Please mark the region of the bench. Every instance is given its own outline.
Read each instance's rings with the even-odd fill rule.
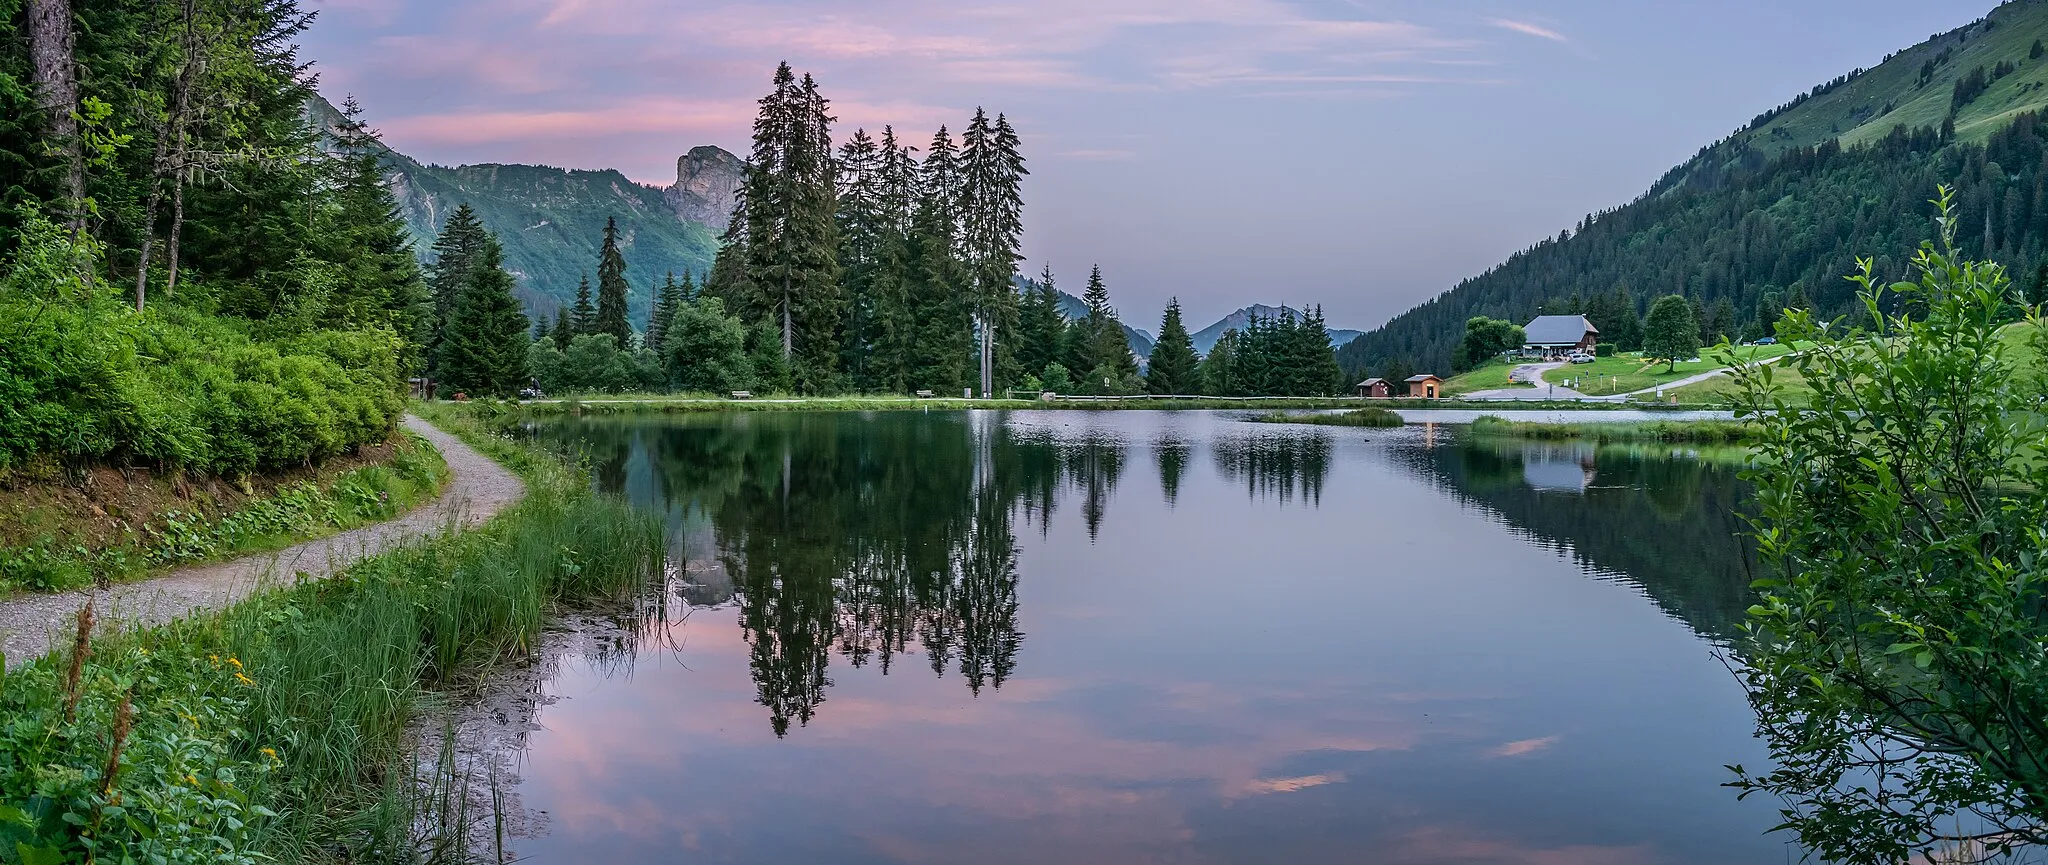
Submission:
[[[750,391],[738,390],[730,392],[730,398],[736,400],[744,400],[754,398]]]
[[[915,396],[920,399],[930,399],[934,397],[934,392],[930,390],[915,390]]]

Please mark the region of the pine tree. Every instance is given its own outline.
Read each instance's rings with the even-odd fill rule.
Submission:
[[[971,317],[962,288],[965,282],[962,266],[956,255],[958,170],[957,150],[944,126],[935,135],[918,170],[917,201],[911,224],[906,265],[905,318],[913,333],[908,340],[905,375],[909,388],[951,393],[964,382],[973,358]]]
[[[546,342],[551,344],[550,321],[544,316],[539,316],[534,323],[534,331],[532,335],[532,341],[537,343]]]
[[[959,191],[957,201],[960,228],[959,249],[966,282],[965,293],[979,341],[976,347],[981,360],[978,378],[984,397],[990,396],[996,383],[999,335],[1016,326],[1018,311],[1015,271],[1022,230],[1021,176],[1026,174],[1016,136],[1004,118],[992,124],[984,110],[978,108],[962,137]]]
[[[677,282],[674,274],[672,270],[666,274],[665,279],[654,300],[650,313],[649,325],[646,334],[646,346],[658,354],[663,353],[669,324],[684,301],[684,289]]]
[[[525,361],[529,344],[529,323],[513,293],[514,279],[502,267],[502,249],[495,237],[484,231],[472,264],[458,289],[455,305],[440,349],[439,368],[444,389],[475,394],[509,394],[526,383]]]
[[[867,377],[872,387],[899,392],[908,389],[918,331],[911,295],[913,276],[911,241],[914,205],[918,200],[918,167],[911,155],[912,148],[899,144],[891,127],[885,126],[880,145],[880,169],[877,183],[882,236],[867,288],[871,303],[872,347]]]
[[[628,317],[628,285],[625,275],[626,265],[618,245],[616,220],[608,216],[603,238],[598,267],[598,286],[596,312],[592,332],[612,335],[621,349],[628,345],[632,332]]]
[[[476,262],[487,234],[474,210],[465,203],[459,206],[446,221],[432,248],[434,261],[430,268],[429,285],[433,311],[425,349],[430,359],[438,359],[440,344],[445,340],[447,324],[452,317],[458,296]]]
[[[830,388],[838,354],[837,331],[842,303],[839,295],[835,215],[836,191],[827,105],[809,74],[798,81],[785,61],[777,67],[771,93],[760,100],[751,158],[734,221],[742,227],[743,278],[729,280],[742,317],[778,328],[782,354],[797,385],[812,393]]]
[[[1183,321],[1181,308],[1177,298],[1171,298],[1163,316],[1158,338],[1150,355],[1146,377],[1147,390],[1152,394],[1165,395],[1185,395],[1197,393],[1200,389],[1196,376],[1198,357]]]
[[[592,302],[592,296],[588,277],[586,276],[580,280],[576,300],[571,310],[571,318],[573,326],[573,335],[583,335],[597,333],[597,311]]]
[[[334,157],[326,164],[326,186],[332,191],[318,221],[319,257],[334,264],[334,283],[321,324],[336,328],[388,326],[408,340],[413,351],[427,335],[419,329],[428,324],[427,291],[396,200],[385,181],[380,157],[385,150],[377,134],[362,121],[360,105],[350,96],[341,107],[343,118],[334,134]],[[409,367],[418,359],[407,357]]]
[[[871,390],[879,384],[870,363],[879,339],[878,307],[880,286],[888,277],[893,214],[888,211],[885,147],[860,128],[839,150],[838,178],[840,185],[837,213],[841,294],[845,304],[839,362],[856,390]]]
[[[1298,333],[1297,343],[1300,347],[1302,376],[1300,380],[1301,395],[1310,396],[1342,393],[1346,387],[1345,376],[1337,361],[1320,304],[1306,309]]]
[[[558,307],[556,319],[550,335],[557,351],[566,352],[577,333],[576,327],[568,307]]]
[[[1595,321],[1596,326],[1602,330],[1602,341],[1614,343],[1619,351],[1639,351],[1642,346],[1642,325],[1634,299],[1624,286],[1616,285],[1611,302],[1614,320],[1613,328],[1610,332],[1608,325]]]
[[[1098,264],[1092,268],[1084,297],[1089,310],[1084,322],[1088,344],[1087,360],[1093,363],[1086,373],[1085,389],[1100,392],[1116,393],[1134,383],[1138,372],[1128,339],[1110,301]]]
[[[1028,375],[1043,376],[1046,367],[1062,359],[1062,338],[1066,323],[1060,310],[1055,278],[1048,264],[1020,302],[1015,354],[1019,364]]]

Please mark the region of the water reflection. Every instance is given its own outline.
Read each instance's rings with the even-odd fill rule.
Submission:
[[[1471,442],[1458,430],[1277,429],[1217,415],[1026,413],[1009,414],[746,415],[562,421],[536,433],[588,455],[600,483],[670,517],[677,603],[702,607],[670,630],[684,647],[616,681],[606,666],[570,670],[531,750],[526,801],[554,815],[553,834],[520,851],[538,861],[1126,862],[1701,863],[1781,861],[1770,803],[1736,802],[1719,787],[1726,763],[1756,761],[1747,704],[1699,635],[1726,642],[1748,601],[1735,510],[1744,494],[1731,469],[1625,450]]]

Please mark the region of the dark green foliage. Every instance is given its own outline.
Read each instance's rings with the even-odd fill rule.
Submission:
[[[566,351],[577,332],[568,307],[564,306],[557,309],[554,325],[548,335],[557,351]]]
[[[1956,247],[1960,227],[1970,221],[1945,188],[1940,195],[1940,242],[1922,248],[1906,281],[1886,286],[1867,259],[1853,280],[1862,313],[1829,325],[1805,311],[1788,311],[1778,332],[1811,346],[1791,361],[1813,393],[1804,410],[1787,410],[1768,366],[1744,372],[1738,412],[1762,429],[1752,478],[1760,511],[1754,534],[1765,568],[1740,667],[1771,765],[1753,770],[1735,766],[1735,788],[1780,802],[1784,826],[1819,861],[1871,863],[1954,857],[1993,862],[2029,856],[2048,821],[2040,791],[2048,788],[2048,743],[2038,719],[2048,716],[2048,682],[2039,674],[2045,597],[2040,563],[2048,545],[2048,464],[2041,461],[2043,379],[2033,367],[2048,340],[2033,322],[2008,341],[2000,326],[2013,289],[1998,263],[1966,260]]]
[[[1670,365],[1667,369],[1674,369],[1677,361],[1694,357],[1701,347],[1700,329],[1692,308],[1685,298],[1675,295],[1668,295],[1658,299],[1652,308],[1645,324],[1643,351],[1645,357],[1666,360]]]
[[[438,350],[438,376],[443,394],[462,392],[472,396],[507,395],[528,384],[526,369],[530,324],[513,292],[514,280],[504,269],[495,237],[483,231],[481,243],[466,272],[460,275],[454,309],[448,318]]]
[[[1015,281],[1022,231],[1021,177],[1027,174],[1015,132],[1001,115],[992,124],[983,109],[977,108],[962,137],[958,199],[960,264],[965,278],[966,303],[979,334],[982,371],[978,377],[984,397],[992,396],[999,379],[1005,383],[1015,380],[1014,346],[1003,338],[1017,325],[1019,310]]]
[[[1091,272],[1084,295],[1089,314],[1073,324],[1072,348],[1070,367],[1075,370],[1087,370],[1079,382],[1083,393],[1116,394],[1135,392],[1139,387],[1137,363],[1112,304],[1098,265]]]
[[[1507,321],[1478,316],[1468,320],[1454,360],[1453,369],[1461,372],[1483,365],[1503,353],[1524,346],[1526,336],[1521,326]]]
[[[1201,389],[1197,374],[1198,357],[1182,319],[1181,308],[1176,298],[1171,298],[1163,316],[1160,332],[1149,359],[1146,375],[1147,392],[1160,395],[1197,395]]]
[[[1209,396],[1316,396],[1342,392],[1347,386],[1336,363],[1319,308],[1312,308],[1306,316],[1298,318],[1292,310],[1283,307],[1277,319],[1253,314],[1242,331],[1228,330],[1201,365],[1202,382]]]
[[[567,351],[557,351],[552,343],[536,342],[527,348],[526,361],[530,375],[539,382],[543,390],[552,395],[582,393],[617,393],[658,389],[663,386],[665,378],[658,359],[652,352],[621,350],[610,334],[587,334],[574,337]]]
[[[754,372],[746,352],[746,328],[740,320],[726,314],[722,301],[717,298],[708,297],[682,304],[669,326],[667,345],[663,360],[671,386],[680,391],[718,393],[753,387]]]
[[[587,276],[580,281],[573,306],[569,307],[573,335],[597,333],[597,311],[592,299],[591,290]]]
[[[1618,350],[1615,344],[1609,343],[1598,343],[1595,347],[1595,357],[1607,357],[1614,356]]]
[[[148,462],[229,476],[308,463],[389,437],[403,408],[403,377],[398,365],[398,340],[387,330],[309,332],[270,342],[256,339],[257,325],[230,318],[210,316],[179,305],[152,306],[143,316],[128,310],[110,282],[83,283],[77,274],[93,270],[92,246],[74,243],[60,227],[34,216],[22,224],[15,258],[0,288],[0,468],[46,454],[70,461]]]
[[[1198,366],[1204,395],[1215,396],[1239,396],[1244,390],[1239,374],[1237,355],[1239,340],[1239,331],[1232,329],[1226,331]]]
[[[686,271],[683,283],[676,282],[674,273],[670,272],[666,276],[662,287],[657,294],[652,306],[645,341],[645,347],[659,354],[663,353],[666,339],[666,328],[689,294],[688,284],[691,279]]]
[[[902,364],[904,385],[909,390],[926,389],[949,394],[971,381],[974,353],[972,313],[960,288],[967,278],[956,254],[959,176],[957,150],[944,126],[934,134],[923,161],[917,167],[916,198],[909,231],[902,318],[908,329]]]
[[[620,252],[615,218],[607,218],[597,271],[598,275],[597,303],[591,333],[611,335],[619,347],[630,345],[632,329],[628,321],[628,286],[625,274],[625,262]]]
[[[1015,357],[1020,367],[1034,375],[1042,375],[1045,368],[1063,358],[1062,341],[1067,324],[1060,308],[1059,294],[1050,266],[1046,264],[1037,280],[1026,282],[1023,296],[1019,304],[1019,322],[1015,339]]]
[[[1353,411],[1322,414],[1295,414],[1276,412],[1253,417],[1254,422],[1378,428],[1397,428],[1403,426],[1405,422],[1397,412],[1383,407],[1376,406]]]
[[[828,125],[827,103],[808,74],[799,81],[785,62],[775,72],[772,92],[759,101],[760,111],[754,125],[753,148],[734,223],[740,243],[728,246],[719,257],[737,256],[737,279],[730,285],[716,285],[722,298],[744,319],[777,328],[782,354],[796,382],[806,393],[833,390],[839,351],[837,338],[842,302],[838,279],[835,170]]]
[[[1073,391],[1074,384],[1070,371],[1062,364],[1055,361],[1046,366],[1041,376],[1041,386],[1043,390],[1057,394],[1069,393]]]

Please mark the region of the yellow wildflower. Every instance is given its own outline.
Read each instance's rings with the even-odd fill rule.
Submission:
[[[237,658],[231,656],[227,659],[228,663],[239,669],[241,669],[243,665]]]
[[[247,686],[253,686],[256,684],[248,677],[240,672],[236,672],[234,675],[235,680]]]

